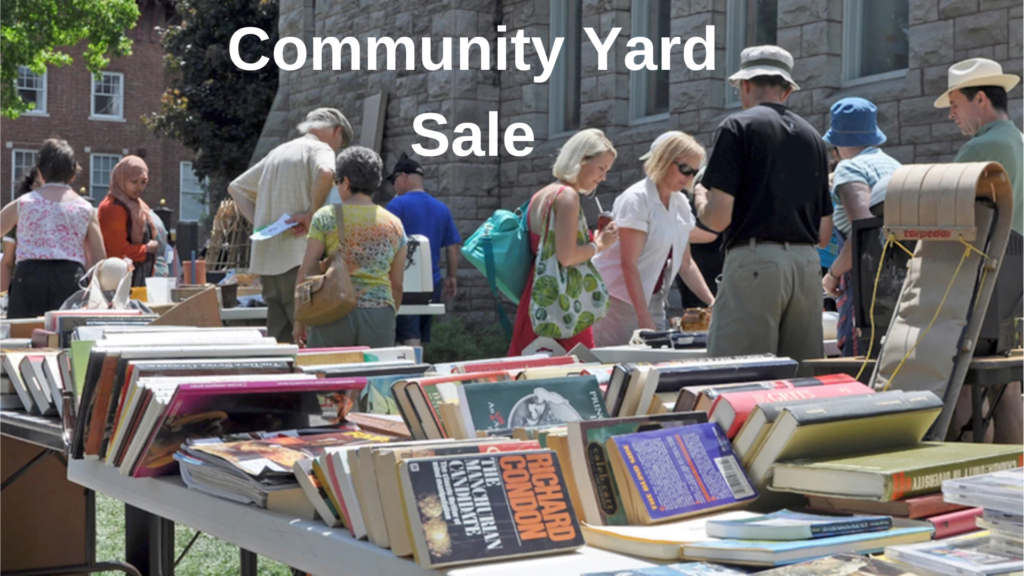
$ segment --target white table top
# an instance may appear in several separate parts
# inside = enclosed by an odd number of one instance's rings
[[[221,309],[221,315],[222,321],[261,320],[265,320],[267,316],[267,307],[240,307],[238,308]],[[399,307],[398,316],[411,315],[442,315],[446,313],[445,305],[440,303],[435,304],[417,305],[406,305]]]
[[[603,363],[638,362],[659,362],[707,357],[707,350],[703,348],[696,348],[680,349],[660,348],[656,349],[632,346],[613,346],[615,347],[594,348],[589,351]],[[824,353],[825,357],[839,356],[839,352],[836,339],[823,341]]]
[[[151,479],[135,479],[121,476],[117,469],[97,461],[71,460],[68,464],[68,480],[156,515],[210,534],[234,545],[319,576],[414,576],[445,573],[454,576],[540,576],[549,575],[568,576],[594,572],[635,569],[655,565],[649,562],[589,547],[573,553],[531,558],[515,561],[478,564],[454,568],[444,572],[424,570],[410,559],[402,559],[371,543],[352,539],[347,530],[329,528],[321,522],[294,519],[282,514],[232,502],[187,489],[178,475]]]

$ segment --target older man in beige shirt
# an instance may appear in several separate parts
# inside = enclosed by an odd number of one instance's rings
[[[305,237],[313,215],[326,201],[334,183],[335,153],[352,141],[353,133],[350,123],[340,111],[332,108],[320,108],[310,112],[298,127],[303,136],[280,145],[230,184],[228,190],[240,212],[257,229],[273,223],[286,213],[296,225],[288,231],[274,237],[252,242],[249,272],[260,275],[263,297],[268,309],[267,316],[268,335],[282,342],[291,342],[294,317],[294,289],[297,275],[306,247]]]

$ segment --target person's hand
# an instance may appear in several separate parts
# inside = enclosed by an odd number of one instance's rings
[[[306,326],[296,321],[293,326],[293,332],[292,334],[294,342],[301,348],[305,348],[307,343],[307,331]]]
[[[442,295],[443,300],[448,301],[453,300],[457,292],[457,280],[455,276],[449,276],[444,279]]]
[[[598,249],[598,253],[602,252],[612,246],[618,240],[619,234],[617,224],[613,221],[608,224],[596,237],[595,243]]]
[[[152,240],[146,243],[146,249],[147,253],[153,254],[158,250],[159,244],[157,240]]]
[[[309,229],[314,211],[310,210],[310,211],[301,212],[293,215],[285,222],[288,223],[296,222],[297,224],[291,228],[292,233],[297,236],[301,236],[307,234]]]
[[[844,293],[840,286],[840,279],[832,275],[831,271],[828,271],[822,279],[822,285],[825,292],[831,296],[835,297],[839,297]]]

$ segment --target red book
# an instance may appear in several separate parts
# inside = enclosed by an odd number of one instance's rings
[[[858,382],[848,375],[842,374],[817,377],[822,381],[822,386],[808,386],[796,388],[788,388],[727,393],[721,394],[715,401],[709,413],[709,422],[717,422],[727,434],[728,438],[733,439],[749,415],[758,404],[765,403],[868,394],[873,393],[872,389]]]
[[[140,431],[148,440],[137,463],[125,462],[123,466],[132,466],[131,475],[136,478],[166,475],[178,470],[173,456],[185,439],[216,436],[221,431],[232,433],[262,430],[270,431],[284,429],[313,427],[325,421],[332,425],[341,423],[353,404],[353,400],[347,397],[350,392],[356,395],[366,386],[366,379],[359,377],[296,380],[232,381],[181,384],[169,399],[157,426],[150,431]]]
[[[965,509],[926,518],[924,519],[933,524],[935,528],[933,539],[941,539],[978,530],[976,523],[976,518],[981,517],[984,511],[983,508],[968,508]]]
[[[809,495],[809,507],[816,510],[854,514],[880,514],[903,517],[913,519],[920,519],[964,509],[966,507],[956,504],[946,503],[941,492],[887,502],[877,502],[866,500],[839,498]]]

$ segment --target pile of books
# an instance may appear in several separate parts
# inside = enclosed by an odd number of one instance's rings
[[[970,477],[942,481],[942,494],[948,503],[977,507],[985,512],[976,519],[977,526],[985,531],[950,539],[920,545],[886,547],[886,557],[905,565],[939,574],[974,576],[1019,573],[1024,569],[1024,515],[1024,468],[1012,469]]]

